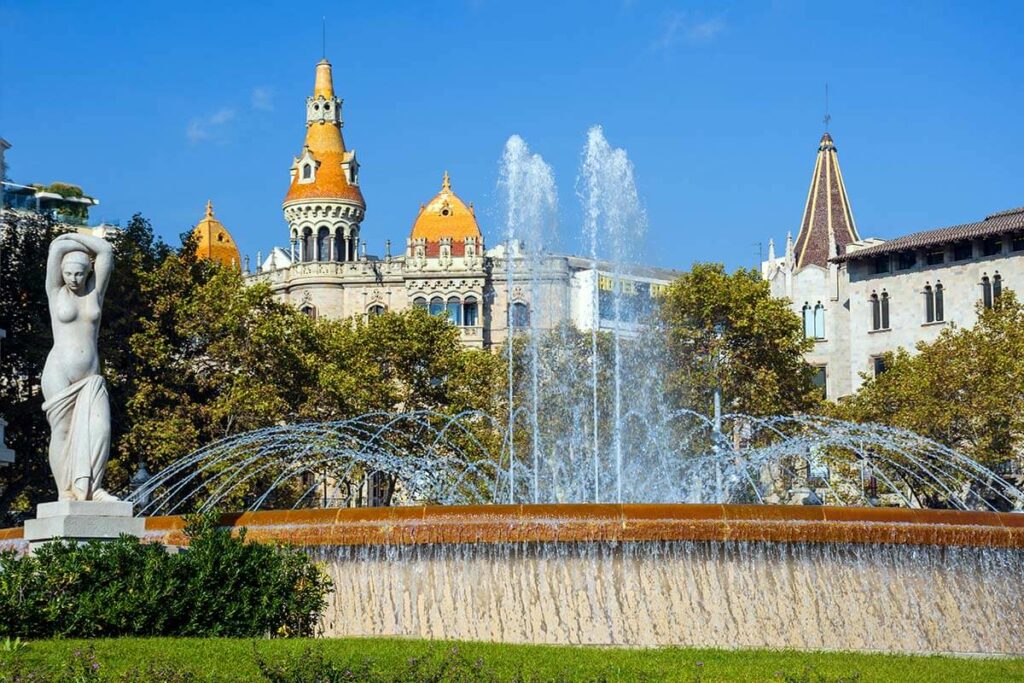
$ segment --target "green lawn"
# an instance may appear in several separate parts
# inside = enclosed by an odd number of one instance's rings
[[[153,639],[49,640],[29,643],[17,654],[28,668],[62,669],[76,654],[93,648],[100,665],[101,680],[117,680],[123,673],[143,671],[150,664],[193,671],[203,681],[263,681],[256,663],[257,653],[269,662],[313,661],[318,651],[327,660],[348,666],[370,659],[374,673],[387,673],[380,680],[417,680],[409,672],[411,658],[429,662],[420,666],[422,680],[445,664],[460,664],[467,670],[477,668],[485,673],[480,677],[441,677],[428,680],[628,681],[781,681],[805,683],[832,681],[891,681],[899,683],[934,682],[940,683],[1024,681],[1024,659],[921,657],[842,653],[799,653],[794,651],[659,649],[642,649],[503,645],[482,643],[446,643],[391,639],[282,640],[186,639]],[[11,658],[10,653],[0,653],[0,658]],[[351,680],[366,680],[365,674]]]

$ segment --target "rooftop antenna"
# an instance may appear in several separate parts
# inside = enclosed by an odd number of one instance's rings
[[[322,18],[322,58],[326,60],[326,18],[324,15]]]
[[[828,82],[826,82],[825,87],[825,115],[823,120],[825,125],[825,129],[826,133],[829,132],[829,126],[831,119],[829,111],[829,89]]]

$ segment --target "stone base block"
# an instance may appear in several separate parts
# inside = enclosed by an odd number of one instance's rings
[[[124,501],[60,501],[41,504],[37,507],[37,519],[25,521],[24,538],[29,543],[30,553],[46,542],[58,539],[65,539],[81,542],[93,540],[112,540],[125,533],[141,538],[145,530],[145,519],[132,517],[132,503]]]

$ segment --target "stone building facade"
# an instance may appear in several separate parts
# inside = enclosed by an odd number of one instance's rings
[[[326,59],[317,64],[313,93],[307,100],[305,143],[291,164],[289,188],[282,206],[288,229],[288,247],[273,247],[265,259],[261,252],[248,280],[266,282],[280,299],[288,301],[310,316],[346,317],[366,316],[418,307],[449,318],[459,329],[465,346],[489,349],[506,341],[511,329],[530,326],[544,329],[569,320],[582,329],[591,329],[596,319],[600,329],[629,323],[615,322],[609,310],[594,312],[601,290],[628,291],[638,301],[630,310],[646,308],[676,274],[668,270],[633,267],[626,269],[567,255],[548,255],[529,261],[518,244],[501,244],[488,249],[473,206],[457,195],[447,171],[443,175],[439,192],[419,208],[404,248],[393,253],[390,242],[385,243],[383,256],[369,254],[362,226],[368,209],[360,188],[359,163],[354,150],[347,147],[343,135],[342,99],[334,92],[331,64]]]
[[[883,354],[902,348],[912,351],[919,342],[931,342],[949,325],[970,326],[976,321],[978,302],[990,307],[1005,287],[1024,289],[1024,207],[998,212],[976,222],[910,234],[890,240],[862,239],[858,234],[832,137],[826,133],[822,138],[797,240],[788,235],[783,256],[776,257],[773,242],[761,270],[776,296],[788,298],[803,321],[805,335],[815,341],[805,360],[818,369],[817,378],[829,400],[856,392],[865,379],[884,370]]]

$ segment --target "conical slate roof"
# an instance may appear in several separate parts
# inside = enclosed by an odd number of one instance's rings
[[[839,165],[837,153],[831,136],[826,132],[821,139],[800,229],[795,246],[795,265],[798,269],[812,264],[826,268],[829,258],[846,253],[846,245],[859,239],[843,178]]]

